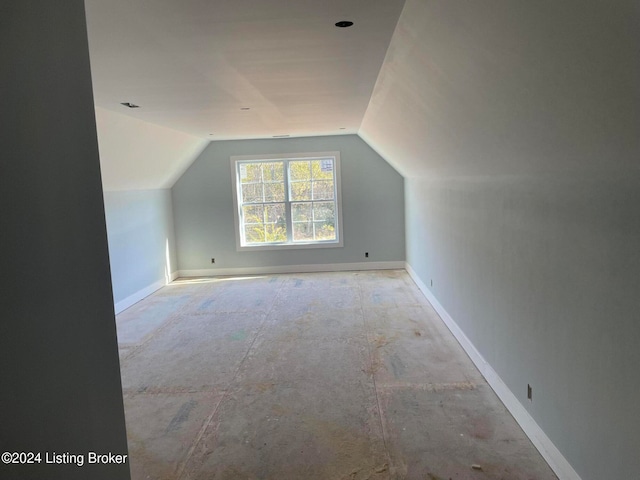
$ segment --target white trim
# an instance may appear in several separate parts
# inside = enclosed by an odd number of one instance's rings
[[[281,273],[304,273],[321,272],[344,271],[382,270],[401,269],[405,269],[405,261],[380,261],[378,262],[340,263],[332,264],[289,265],[268,266],[262,267],[246,267],[192,270],[179,270],[179,277],[201,277],[212,276],[245,275],[274,274]]]
[[[578,474],[529,413],[492,367],[484,358],[439,302],[428,287],[422,281],[410,265],[406,263],[405,268],[411,277],[476,366],[509,411],[560,480],[581,480]]]
[[[165,278],[145,287],[122,300],[114,304],[115,314],[118,314],[168,284]],[[175,280],[179,276],[179,272],[176,271],[171,274],[171,281]]]

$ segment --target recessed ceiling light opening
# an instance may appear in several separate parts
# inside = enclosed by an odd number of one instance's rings
[[[335,22],[335,26],[341,28],[345,28],[349,27],[353,25],[353,22],[344,20],[336,23]]]
[[[139,105],[134,104],[129,102],[123,102],[120,104],[129,108],[140,108]]]
[[[246,111],[250,110],[250,107],[241,107],[240,110]]]

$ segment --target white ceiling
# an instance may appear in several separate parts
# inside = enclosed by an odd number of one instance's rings
[[[358,132],[405,0],[238,0],[85,0],[95,101],[98,107],[209,140],[268,138],[279,135],[310,136]],[[344,29],[333,26],[339,20],[353,20],[354,26]],[[127,109],[120,102],[139,104],[139,109]]]
[[[86,0],[90,49],[95,100],[99,110],[98,131],[101,159],[108,189],[169,188],[210,140],[265,138],[280,135],[309,136],[356,133],[406,177],[442,175],[492,175],[637,168],[640,143],[638,133],[638,43],[637,0],[586,4],[581,0],[541,0],[537,2],[393,0]],[[355,26],[341,30],[333,25],[340,20],[352,20]],[[133,102],[142,108],[128,109],[119,102]]]

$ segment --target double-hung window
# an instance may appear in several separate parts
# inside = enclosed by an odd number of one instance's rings
[[[237,156],[231,157],[234,197],[237,245],[238,249],[261,249],[327,247],[342,246],[340,178],[340,162],[339,151],[289,155]]]

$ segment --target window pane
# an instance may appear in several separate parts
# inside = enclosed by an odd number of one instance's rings
[[[303,182],[299,181],[290,183],[290,193],[291,191],[290,200],[293,201],[310,200],[312,199],[311,182],[309,181],[305,181]]]
[[[265,183],[264,186],[264,202],[281,202],[285,201],[284,183]]]
[[[329,221],[333,224],[335,221],[335,204],[332,202],[313,202],[313,221]]]
[[[254,203],[263,201],[263,185],[258,183],[259,184],[246,184],[242,185],[242,203]]]
[[[263,174],[263,182],[284,182],[284,162],[267,162],[262,164]]]
[[[265,205],[265,223],[276,223],[285,227],[286,223],[285,204],[281,203],[282,204],[275,204]]]
[[[241,183],[253,183],[262,181],[261,176],[261,163],[241,163],[239,167]]]
[[[313,241],[313,226],[312,222],[293,222],[293,241]]]
[[[313,200],[334,199],[334,192],[333,181],[313,181]]]
[[[271,243],[278,242],[286,242],[286,228],[284,225],[274,224],[265,224],[265,242]]]
[[[315,180],[333,180],[333,159],[321,159],[319,160],[315,160],[311,162],[312,174],[312,178]]]
[[[335,240],[336,238],[335,226],[333,223],[325,222],[314,222],[315,232],[315,240],[319,240],[323,241],[330,240]]]
[[[250,206],[243,206],[243,216],[245,224],[250,224],[263,223],[264,219],[264,209],[263,205],[252,205]]]
[[[297,222],[301,221],[303,222],[307,222],[312,220],[312,203],[296,203],[291,205],[292,213],[292,221]]]
[[[285,204],[280,204],[243,206],[245,241],[247,243],[262,243],[285,242],[287,238],[286,231]]]
[[[245,225],[245,243],[267,243],[286,242],[287,238],[286,233],[286,227],[277,224],[261,224]]]
[[[311,180],[310,161],[291,161],[289,163],[290,181],[305,180]]]
[[[265,236],[264,231],[264,224],[258,224],[256,225],[245,225],[244,229],[245,235],[245,243],[264,243]]]

